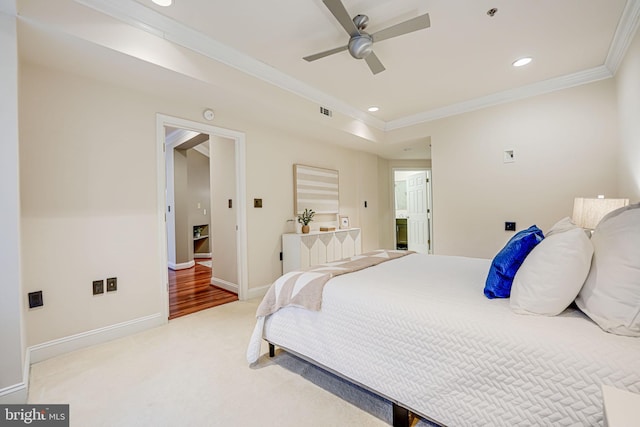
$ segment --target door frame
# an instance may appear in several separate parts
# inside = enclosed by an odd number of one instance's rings
[[[395,216],[396,205],[395,186],[395,178],[396,172],[419,172],[423,171],[427,172],[427,176],[429,177],[429,182],[427,188],[427,205],[431,208],[428,229],[430,239],[429,254],[434,254],[433,219],[433,210],[432,183],[433,179],[432,174],[432,168],[428,167],[391,167],[391,194],[392,222],[391,226],[393,238],[394,250],[397,246]]]
[[[247,230],[246,191],[246,171],[245,167],[246,149],[246,137],[244,133],[157,113],[156,118],[157,182],[157,206],[160,266],[162,270],[161,275],[163,279],[161,284],[162,306],[164,318],[169,318],[169,291],[167,229],[166,216],[167,202],[166,187],[165,126],[175,127],[226,138],[233,140],[235,145],[236,186],[235,195],[237,201],[236,224],[238,295],[239,300],[246,300],[248,292]]]

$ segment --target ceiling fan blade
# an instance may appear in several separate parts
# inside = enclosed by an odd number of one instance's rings
[[[315,54],[304,57],[303,59],[309,62],[317,60],[327,56],[347,50],[348,46],[344,46],[332,49]]]
[[[385,68],[374,52],[372,52],[367,56],[366,55],[365,60],[371,71],[374,75],[379,73],[385,70]]]
[[[341,0],[323,0],[323,2],[329,10],[334,16],[350,36],[353,36],[359,34],[359,31],[349,14],[345,8]]]
[[[429,13],[422,15],[403,22],[371,34],[374,42],[380,41],[395,37],[412,32],[430,27],[430,22]]]

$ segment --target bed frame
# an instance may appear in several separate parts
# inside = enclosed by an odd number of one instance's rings
[[[417,416],[439,426],[444,426],[444,425],[416,411],[412,410],[396,400],[355,381],[348,377],[317,362],[310,358],[278,345],[283,350],[311,364],[370,392],[392,403],[392,423],[393,427],[410,427],[413,417]],[[275,357],[275,348],[277,344],[267,341],[269,350],[269,358]]]

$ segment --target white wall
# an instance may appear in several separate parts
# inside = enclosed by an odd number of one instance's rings
[[[191,255],[193,260],[196,242],[193,239],[193,227],[205,224],[209,225],[207,234],[211,234],[211,195],[210,172],[210,158],[199,152],[194,149],[187,150],[188,172],[189,212],[189,237],[191,241]],[[201,243],[202,245],[200,252],[211,253],[211,238]]]
[[[212,192],[211,218],[212,222],[210,227],[211,233],[210,243],[213,254],[213,273],[215,281],[229,284],[238,285],[237,232],[235,227],[236,223],[238,203],[241,202],[236,199],[236,189],[235,140],[218,136],[211,137],[210,148],[211,158],[210,185]],[[232,208],[228,207],[228,200],[232,200]]]
[[[629,197],[632,202],[640,202],[640,31],[637,31],[634,39],[616,76],[616,83],[618,102],[620,133],[619,164],[619,196],[624,197]]]
[[[249,249],[249,279],[251,287],[270,284],[282,271],[282,264],[279,260],[282,233],[291,231],[291,224],[286,221],[294,217],[293,198],[293,164],[304,164],[339,171],[340,198],[340,210],[342,215],[350,216],[350,226],[362,228],[362,240],[363,250],[371,250],[379,247],[377,214],[378,196],[377,181],[378,183],[377,156],[370,154],[350,150],[327,144],[316,144],[280,133],[264,129],[258,133],[251,131],[247,132],[247,167],[249,180],[247,192]],[[253,208],[253,198],[263,198],[263,208]],[[363,208],[365,199],[368,203],[368,208]],[[318,226],[311,222],[312,229]]]
[[[43,290],[45,304],[42,309],[26,312],[28,345],[32,345],[151,315],[159,315],[162,306],[159,296],[162,279],[158,261],[159,238],[157,231],[155,116],[156,104],[126,89],[100,84],[71,75],[21,64],[20,85],[20,151],[24,270],[23,280],[25,291]],[[114,276],[118,277],[118,291],[92,296],[92,281]]]
[[[156,113],[200,121],[200,107],[178,99],[165,99],[39,66],[23,63],[20,78],[21,182],[25,274],[24,281],[26,291],[43,289],[45,296],[45,308],[26,313],[28,344],[32,345],[160,313],[162,308],[163,269],[159,262],[158,249],[160,245],[157,229]],[[247,203],[249,289],[268,285],[281,274],[281,235],[293,213],[293,163],[300,163],[340,170],[341,211],[351,217],[353,226],[363,226],[364,250],[378,247],[377,210],[377,156],[302,139],[234,117],[232,122],[217,118],[215,125],[246,132],[247,198],[242,203]],[[118,292],[94,297],[91,293],[92,280],[118,276]],[[263,198],[263,209],[253,209],[253,198]],[[364,200],[368,200],[370,209],[359,208]]]
[[[618,132],[614,80],[610,79],[440,120],[425,124],[413,131],[431,135],[435,253],[491,258],[514,233],[504,231],[504,221],[515,221],[519,230],[534,224],[545,230],[562,217],[571,215],[574,197],[603,195],[617,197]],[[515,163],[503,163],[504,149],[515,149]]]
[[[0,269],[2,273],[2,283],[0,287],[0,341],[2,349],[0,353],[0,403],[21,403],[26,401],[26,386],[23,382],[23,366],[25,349],[22,310],[24,305],[21,282],[19,180],[18,145],[18,67],[16,26],[15,17],[0,13],[0,81],[0,127],[3,133],[0,143],[0,194],[2,198],[2,208],[0,212]],[[10,6],[3,2],[1,11]]]

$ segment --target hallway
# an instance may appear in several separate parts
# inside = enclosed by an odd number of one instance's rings
[[[195,266],[188,269],[174,271],[169,268],[169,320],[202,310],[238,300],[238,296],[236,294],[209,284],[212,276],[212,269],[199,263],[212,260],[200,259],[196,261]]]

